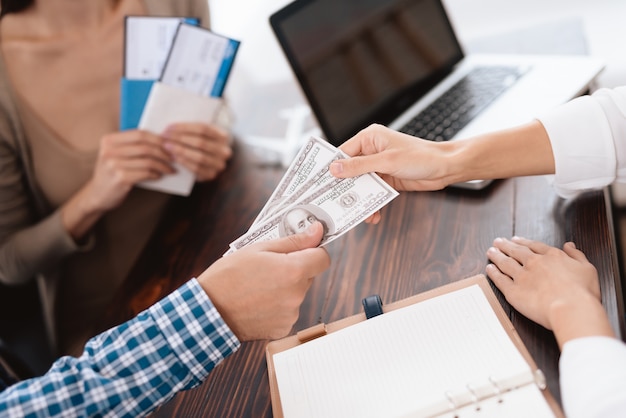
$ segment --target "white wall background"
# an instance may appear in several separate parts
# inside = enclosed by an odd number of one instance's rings
[[[543,23],[571,18],[578,18],[582,19],[590,53],[604,58],[607,63],[607,70],[603,76],[606,85],[613,86],[614,81],[626,85],[626,74],[613,74],[613,67],[617,70],[626,69],[626,51],[623,44],[626,39],[626,1],[622,0],[443,0],[462,42],[468,43],[475,39],[491,36]],[[289,0],[209,0],[213,16],[213,26],[215,30],[243,41],[238,64],[250,71],[251,78],[259,82],[275,80],[290,76],[290,72],[271,32],[268,21],[269,15],[291,1]]]
[[[626,38],[626,1],[622,0],[443,0],[462,43],[468,45],[477,40],[496,37],[500,34],[548,23],[576,19],[580,20],[587,43],[587,53],[603,58],[608,66],[598,80],[598,86],[626,85],[626,49],[624,45]],[[249,95],[265,94],[264,87],[279,84],[287,80],[294,80],[291,72],[277,44],[269,25],[268,16],[291,0],[208,0],[211,8],[213,29],[220,33],[241,40],[242,44],[227,92],[233,103],[235,110],[241,101],[250,100]],[[247,115],[241,115],[247,120],[246,129],[256,129]],[[298,90],[291,100],[302,100]],[[276,113],[276,108],[267,110]]]

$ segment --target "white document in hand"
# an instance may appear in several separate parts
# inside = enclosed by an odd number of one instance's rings
[[[125,21],[125,42],[124,65],[124,77],[135,80],[155,80],[160,77],[177,29],[183,18],[171,17],[139,16],[126,16]]]
[[[201,96],[179,88],[156,82],[152,88],[139,123],[139,129],[144,129],[161,135],[170,124],[181,122],[200,122],[208,124],[213,123],[222,103],[222,99],[211,97]],[[189,195],[193,187],[195,180],[194,174],[179,164],[175,164],[176,173],[164,176],[160,179],[142,182],[138,186],[145,188],[183,196]]]
[[[207,29],[184,23],[181,23],[174,38],[171,49],[160,79],[161,82],[204,96],[221,97],[227,79],[233,64],[240,42],[214,33]]]
[[[184,122],[199,122],[210,124],[214,122],[222,102],[221,98],[225,84],[233,64],[240,42],[216,34],[206,29],[184,22],[179,24],[159,81],[153,85],[141,117],[138,128],[148,130],[156,134],[162,134],[170,124]],[[158,180],[142,182],[139,186],[168,193],[186,196],[191,192],[195,179],[194,174],[180,165],[175,163],[176,174],[164,176]]]

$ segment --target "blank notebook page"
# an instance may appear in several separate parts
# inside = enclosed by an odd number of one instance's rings
[[[494,388],[493,383],[522,375],[528,382],[534,382],[531,369],[505,331],[480,287],[473,285],[468,287],[389,312],[276,354],[273,359],[284,416],[301,418],[312,417],[397,417],[430,416],[434,408],[452,409],[454,394],[469,393],[468,388]],[[533,383],[516,392],[503,394],[499,403],[495,397],[455,412],[459,416],[517,416],[550,417],[554,416],[538,387]]]

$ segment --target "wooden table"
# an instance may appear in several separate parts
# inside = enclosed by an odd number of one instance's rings
[[[613,326],[620,336],[624,335],[624,311],[613,228],[606,191],[590,192],[572,201],[563,201],[557,197],[543,176],[496,181],[485,190],[479,192],[455,189],[433,192],[403,193],[382,211],[383,219],[377,226],[362,224],[327,247],[333,261],[331,267],[315,280],[304,302],[294,331],[322,322],[330,322],[361,311],[361,298],[378,293],[385,304],[485,271],[487,261],[485,253],[495,237],[523,236],[558,246],[572,239],[598,269],[604,304],[610,315]],[[103,325],[110,326],[128,319],[203,270],[224,253],[230,242],[246,231],[282,176],[283,169],[254,165],[247,149],[239,146],[226,172],[214,183],[197,186],[189,198],[176,198],[165,221],[147,247]],[[197,388],[180,394],[152,414],[157,417],[272,417],[272,412],[264,350],[266,341],[244,343],[239,352],[227,359]],[[553,334],[513,311],[498,293],[504,307],[536,362],[546,375],[549,388],[559,403],[558,368],[559,352]]]

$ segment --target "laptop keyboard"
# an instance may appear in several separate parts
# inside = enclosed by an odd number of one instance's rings
[[[478,67],[473,69],[442,95],[402,127],[399,131],[421,138],[436,141],[446,141],[450,139],[464,127],[494,100],[508,89],[523,73],[518,67]]]

